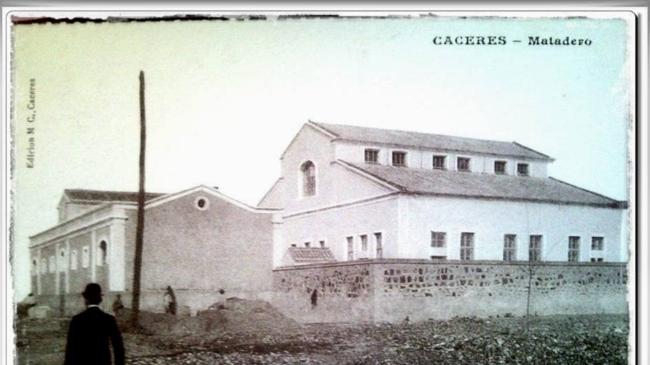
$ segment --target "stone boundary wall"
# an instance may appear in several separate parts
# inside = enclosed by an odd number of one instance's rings
[[[542,262],[529,266],[529,262],[474,261],[470,262],[452,261],[394,260],[374,260],[277,268],[273,273],[274,305],[284,313],[302,322],[394,322],[404,320],[448,319],[457,316],[473,316],[484,317],[509,314],[517,316],[525,315],[529,280],[531,284],[530,313],[536,315],[602,313],[627,313],[627,265],[623,263],[588,263]],[[316,307],[311,305],[311,295],[315,288],[318,292]]]

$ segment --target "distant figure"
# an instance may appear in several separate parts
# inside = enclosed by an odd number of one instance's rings
[[[403,322],[403,324],[408,325],[410,323],[410,319],[408,315],[407,315]]]
[[[165,312],[169,314],[176,315],[177,309],[177,304],[175,295],[173,289],[169,285],[166,290],[166,292],[164,296],[165,306]]]
[[[18,318],[24,318],[28,317],[29,309],[32,307],[36,306],[36,300],[33,294],[34,293],[29,293],[29,294],[22,302],[18,303],[17,308],[17,312]]]
[[[314,289],[311,295],[311,301],[312,309],[316,307],[317,306],[318,294],[317,289]]]
[[[124,308],[124,306],[121,299],[121,294],[117,294],[117,295],[114,301],[113,302],[112,307],[113,311],[116,316],[119,316]]]
[[[100,285],[95,283],[89,283],[82,294],[86,305],[86,310],[73,317],[70,323],[65,353],[65,360],[64,365],[111,365],[124,365],[125,361],[124,347],[121,334],[117,326],[116,320],[113,316],[102,311],[99,306],[102,300],[102,294]],[[109,346],[109,340],[112,345],[114,362],[111,361],[111,352]]]

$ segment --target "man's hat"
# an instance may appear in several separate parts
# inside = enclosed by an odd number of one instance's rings
[[[95,283],[89,283],[85,288],[84,292],[82,293],[83,297],[89,300],[99,300],[101,301],[102,294],[101,287],[99,284]]]

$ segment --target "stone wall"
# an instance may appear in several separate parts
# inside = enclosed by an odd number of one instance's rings
[[[529,278],[531,284],[530,313],[539,315],[589,313],[627,313],[627,269],[624,263],[541,263],[531,266],[526,262],[477,261],[473,262],[410,260],[373,260],[364,262],[325,264],[275,269],[274,274],[274,305],[288,315],[298,320],[308,322],[370,321],[375,322],[404,320],[408,316],[410,320],[443,319],[459,316],[525,315]],[[310,296],[315,288],[319,292],[317,306],[311,307]]]
[[[274,270],[273,281],[273,303],[275,307],[297,320],[304,322],[327,322],[368,321],[373,319],[374,311],[375,265],[359,263],[354,264],[346,263],[342,264],[316,265],[283,268]],[[316,306],[312,305],[312,296],[316,289]]]

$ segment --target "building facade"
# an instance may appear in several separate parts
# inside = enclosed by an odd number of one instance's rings
[[[275,264],[279,266],[284,253],[290,247],[318,246],[330,248],[338,261],[385,258],[390,259],[485,260],[584,262],[627,262],[626,204],[555,179],[547,175],[550,157],[515,142],[502,142],[309,122],[304,125],[282,156],[282,176],[260,203],[261,207],[283,209],[276,225]]]
[[[213,187],[200,186],[173,194],[148,194],[145,206],[145,221],[141,283],[143,310],[164,311],[164,292],[170,285],[175,292],[179,305],[192,313],[226,297],[269,298],[271,289],[272,211],[251,207],[226,196]],[[83,306],[79,294],[88,282],[98,282],[107,293],[103,304],[108,310],[115,295],[120,294],[124,303],[130,303],[132,289],[137,213],[137,193],[78,190],[65,190],[59,206],[59,225],[31,237],[32,287],[39,301],[67,312],[74,312]]]
[[[405,313],[412,318],[471,314],[471,306],[458,304],[470,296],[492,303],[498,314],[515,301],[521,313],[521,297],[506,296],[507,289],[491,290],[498,281],[519,293],[531,262],[541,274],[535,277],[555,284],[539,286],[546,290],[539,313],[625,311],[627,240],[627,204],[547,176],[551,157],[520,144],[410,132],[311,122],[304,124],[281,156],[281,176],[255,208],[225,196],[215,188],[201,186],[172,194],[149,194],[146,198],[142,277],[143,309],[162,311],[165,287],[174,288],[179,304],[194,312],[228,296],[269,299],[295,318],[319,321],[339,318],[354,320],[395,320]],[[137,193],[66,190],[59,204],[59,223],[54,227],[31,237],[32,285],[38,298],[60,308],[77,309],[68,303],[79,303],[78,294],[87,282],[99,282],[112,295],[120,294],[128,304],[132,287]],[[550,305],[576,290],[584,294],[581,300],[568,300],[562,310]],[[616,295],[607,302],[601,302],[602,288],[612,286]],[[357,308],[348,316],[341,316],[341,308]],[[315,312],[312,300],[320,295],[321,304]],[[448,308],[437,313],[433,308]]]

